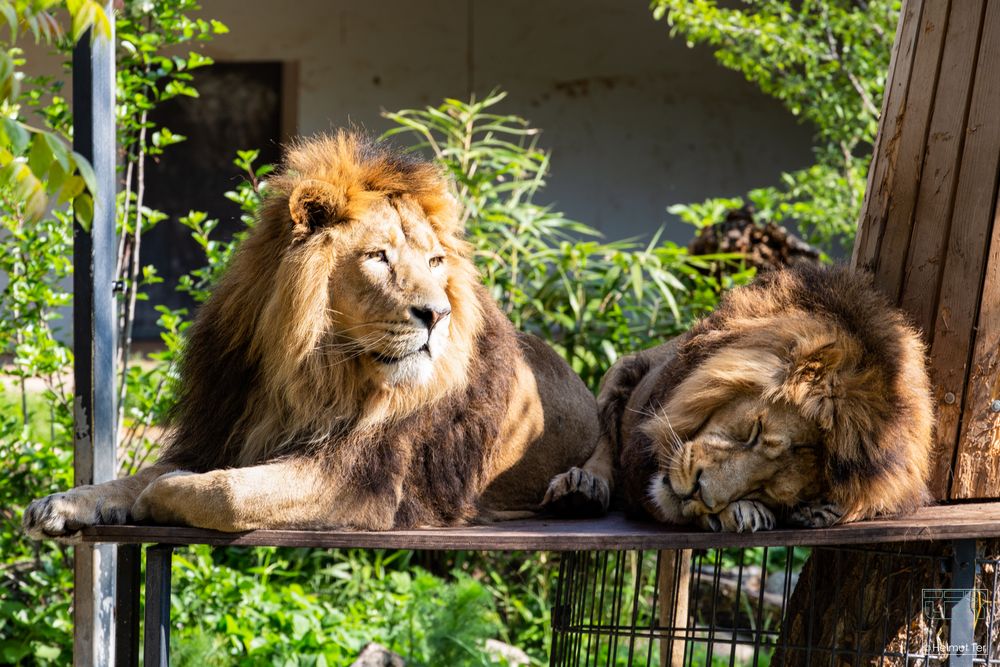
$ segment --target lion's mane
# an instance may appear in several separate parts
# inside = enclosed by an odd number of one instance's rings
[[[402,494],[394,525],[448,524],[474,516],[479,480],[495,446],[513,380],[510,359],[519,353],[515,330],[479,284],[444,175],[433,166],[352,132],[300,142],[289,150],[279,175],[269,180],[258,220],[190,329],[180,367],[177,401],[163,460],[195,472],[260,463],[282,457],[325,457],[335,451],[336,475],[345,476],[354,498],[388,494]],[[323,202],[341,221],[359,220],[374,201],[405,195],[417,201],[449,257],[448,296],[452,307],[450,348],[431,386],[388,390],[360,379],[358,360],[328,344],[332,322],[325,296],[339,249],[321,238],[299,238],[289,210],[312,205],[293,196],[297,185],[314,178],[334,186],[333,201]]]
[[[926,485],[932,444],[933,412],[923,342],[902,313],[871,287],[869,275],[845,269],[806,266],[763,274],[753,284],[730,291],[718,308],[677,341],[676,353],[659,375],[660,380],[640,412],[651,415],[663,411],[671,416],[670,430],[685,438],[697,431],[714,409],[741,392],[787,402],[819,426],[823,437],[820,453],[822,483],[845,512],[845,520],[909,511],[926,502],[929,496]],[[619,443],[625,496],[638,511],[648,502],[649,473],[657,469],[657,453],[647,428],[635,428],[627,442]],[[634,381],[622,382],[624,390],[609,395],[602,405],[602,426],[612,441],[619,440],[620,418]],[[646,361],[637,358],[624,372],[640,378],[649,369]]]

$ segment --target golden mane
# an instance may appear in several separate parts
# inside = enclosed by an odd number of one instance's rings
[[[667,443],[694,438],[715,412],[741,397],[756,397],[773,404],[787,405],[821,431],[818,483],[844,511],[844,521],[908,511],[926,502],[934,414],[922,340],[903,315],[871,287],[868,275],[841,268],[799,267],[765,274],[750,285],[730,292],[716,310],[674,343],[676,352],[658,372],[656,384],[638,410],[646,416],[627,441],[619,442],[626,493],[637,507],[645,502],[650,475],[670,453],[658,450]],[[651,367],[641,356],[618,372],[618,384],[602,393],[602,418],[605,437],[617,442],[623,411],[631,392]]]
[[[356,133],[343,131],[295,143],[288,149],[280,172],[265,184],[265,197],[258,219],[190,330],[181,365],[179,398],[173,417],[175,429],[164,457],[195,462],[204,470],[223,464],[247,465],[358,429],[380,429],[464,385],[476,337],[483,323],[477,280],[446,178],[438,168]],[[425,385],[385,388],[363,372],[359,358],[334,343],[338,316],[327,306],[327,286],[335,277],[339,254],[357,249],[339,247],[330,234],[303,232],[295,217],[306,213],[320,195],[330,224],[363,224],[366,213],[381,200],[408,199],[417,204],[447,254],[447,295],[452,305],[450,352],[437,362],[435,379]]]

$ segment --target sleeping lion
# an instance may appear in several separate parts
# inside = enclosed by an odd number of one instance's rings
[[[599,431],[594,397],[564,361],[538,338],[516,332],[479,282],[447,180],[437,168],[352,132],[343,132],[302,142],[289,149],[282,173],[270,181],[258,221],[191,327],[183,358],[173,428],[158,463],[124,479],[75,489],[34,501],[25,511],[24,526],[31,537],[67,536],[89,525],[149,521],[228,531],[269,528],[349,528],[374,530],[495,520],[529,515],[537,511],[552,475],[585,462],[595,449]]]
[[[693,524],[716,531],[753,531],[773,528],[778,518],[794,526],[816,527],[912,510],[926,502],[933,413],[923,345],[902,314],[871,288],[867,276],[841,268],[804,267],[764,274],[751,285],[731,291],[717,310],[684,335],[658,347],[623,358],[606,374],[598,400],[602,431],[598,449],[586,465],[555,477],[548,494],[557,504],[606,497],[615,471],[627,509],[673,524]]]

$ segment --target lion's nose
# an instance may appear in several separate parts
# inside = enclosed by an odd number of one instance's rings
[[[700,481],[699,481],[690,495],[691,499],[699,501],[702,501],[702,487]]]
[[[696,473],[693,488],[687,495],[682,498],[684,500],[695,500],[702,501],[702,497],[703,487],[701,478],[702,476],[703,470],[698,470]]]
[[[433,330],[435,325],[451,313],[450,307],[441,307],[429,305],[417,306],[411,307],[410,311],[413,317],[423,323],[429,331]]]

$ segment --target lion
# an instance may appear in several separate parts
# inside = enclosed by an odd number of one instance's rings
[[[732,290],[714,311],[685,334],[659,346],[620,359],[604,377],[598,400],[602,430],[598,448],[586,465],[555,477],[547,496],[555,502],[589,502],[607,496],[617,473],[625,509],[671,524],[691,524],[715,531],[741,532],[773,529],[779,520],[796,527],[817,527],[914,510],[928,500],[927,480],[932,443],[933,413],[924,344],[903,314],[871,287],[868,275],[843,268],[802,266],[763,274],[750,285]]]
[[[260,216],[190,329],[182,359],[173,425],[158,462],[130,477],[59,493],[32,502],[23,518],[29,536],[64,538],[88,526],[136,521],[184,525],[229,532],[274,528],[383,530],[494,521],[537,514],[551,476],[586,460],[594,451],[599,433],[595,398],[569,365],[541,340],[516,331],[479,282],[448,178],[434,165],[353,131],[341,131],[292,144],[279,174],[268,182]]]

